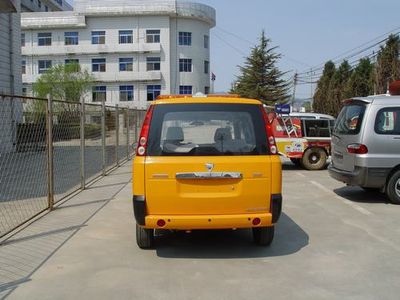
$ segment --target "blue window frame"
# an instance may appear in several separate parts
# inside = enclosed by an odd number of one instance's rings
[[[204,61],[204,72],[205,74],[209,74],[209,64],[210,66],[209,61]]]
[[[161,91],[161,85],[148,85],[147,88],[147,100],[150,101],[154,100],[160,95]]]
[[[21,64],[22,68],[22,74],[26,74],[26,60],[22,60]]]
[[[192,44],[192,33],[190,32],[179,32],[179,45],[187,46],[191,46]]]
[[[134,99],[134,86],[132,85],[122,85],[124,86],[120,86],[120,101],[133,101]]]
[[[119,58],[119,69],[121,72],[126,71],[133,71],[133,58]]]
[[[52,61],[50,60],[39,60],[38,63],[39,68],[38,72],[39,74],[43,74],[49,70],[52,66]]]
[[[106,102],[106,94],[107,90],[106,86],[94,86],[92,89],[92,101],[95,102]]]
[[[92,31],[92,44],[105,44],[105,31]]]
[[[160,30],[146,30],[146,43],[160,43]]]
[[[21,46],[24,47],[25,46],[25,42],[26,38],[25,33],[21,33]]]
[[[159,71],[161,67],[161,58],[159,57],[147,57],[146,59],[147,67],[147,71]]]
[[[92,72],[106,72],[106,59],[102,58],[100,59],[92,59]]]
[[[65,45],[78,45],[79,43],[79,33],[77,32],[66,32],[64,33]]]
[[[52,44],[52,33],[38,33],[38,45],[41,46],[51,46]]]
[[[186,95],[191,95],[192,93],[192,86],[186,85],[181,85],[179,88],[179,94]]]
[[[182,72],[192,72],[192,59],[179,59],[179,71]]]
[[[120,30],[119,33],[119,43],[122,44],[129,44],[133,43],[133,31],[131,30]]]

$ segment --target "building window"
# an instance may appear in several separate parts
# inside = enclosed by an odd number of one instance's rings
[[[106,93],[107,91],[106,86],[94,86],[92,90],[92,101],[95,102],[106,102]]]
[[[131,30],[123,30],[119,31],[119,43],[122,44],[129,44],[133,43],[133,31]]]
[[[134,97],[134,87],[131,85],[127,85],[125,86],[120,86],[120,101],[133,101]]]
[[[65,59],[65,65],[68,66],[68,65],[71,66],[67,69],[69,70],[77,72],[79,72],[80,68],[79,61],[79,59]]]
[[[40,0],[38,0],[38,7],[41,8],[42,6],[42,4]]]
[[[45,6],[45,12],[48,12],[49,10],[48,6],[46,4]]]
[[[65,41],[65,45],[78,45],[79,43],[79,33],[77,32],[66,32],[64,33]]]
[[[92,44],[105,44],[105,31],[92,31]]]
[[[204,72],[205,74],[209,74],[209,61],[204,61]]]
[[[22,89],[22,94],[23,96],[27,96],[27,88],[25,87],[23,88]]]
[[[38,45],[41,46],[51,46],[52,44],[52,33],[38,33]]]
[[[106,59],[92,59],[92,72],[106,72]]]
[[[52,61],[50,60],[40,60],[38,61],[39,69],[38,73],[41,74],[42,74],[48,71],[52,66]]]
[[[120,72],[127,71],[133,71],[133,58],[119,58],[119,68]]]
[[[65,65],[70,64],[79,64],[79,59],[65,59]]]
[[[210,87],[208,86],[206,86],[204,90],[204,91],[207,96],[210,92]]]
[[[179,71],[182,72],[192,72],[192,59],[179,59]]]
[[[184,95],[191,95],[192,93],[192,86],[181,85],[179,88],[179,94]]]
[[[147,88],[147,100],[150,101],[154,100],[160,95],[161,91],[161,85],[148,85]]]
[[[21,63],[22,69],[22,74],[26,74],[26,61],[24,60],[23,59]]]
[[[147,71],[158,71],[162,68],[160,68],[161,64],[160,61],[161,61],[160,57],[147,57]]]
[[[179,32],[179,45],[190,46],[191,46],[192,42],[192,33],[190,32]]]
[[[160,30],[146,30],[146,43],[160,43]]]
[[[24,47],[25,45],[25,33],[21,33],[21,46]]]
[[[204,35],[204,48],[208,49],[209,47],[209,36],[208,35]]]

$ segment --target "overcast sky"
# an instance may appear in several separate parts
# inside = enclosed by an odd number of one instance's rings
[[[279,0],[194,0],[213,6],[217,11],[217,26],[212,30],[211,37],[211,68],[217,77],[215,85],[216,91],[227,91],[237,75],[237,65],[242,64],[244,56],[248,54],[251,46],[256,43],[262,29],[265,29],[267,35],[272,41],[272,46],[279,46],[278,51],[284,55],[279,64],[282,70],[291,72],[288,77],[292,76],[294,71],[306,71],[312,66],[317,66],[324,62],[396,28],[400,31],[400,0]],[[302,98],[310,97],[311,91],[310,85],[303,85],[298,87],[297,97]],[[372,51],[364,53],[370,54]]]

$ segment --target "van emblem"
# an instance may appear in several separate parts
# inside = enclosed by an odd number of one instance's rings
[[[212,171],[214,168],[214,164],[212,163],[206,163],[205,165],[208,171],[211,172],[212,172]]]

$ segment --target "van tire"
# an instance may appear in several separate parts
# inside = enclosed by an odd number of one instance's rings
[[[274,226],[270,226],[272,227],[262,227],[252,228],[253,234],[253,239],[255,244],[262,246],[268,246],[272,243],[274,236]]]
[[[321,148],[311,148],[306,150],[301,160],[301,162],[304,168],[308,170],[321,170],[325,168],[327,163],[327,155],[325,151]]]
[[[391,176],[387,184],[386,191],[387,196],[392,203],[395,204],[400,205],[400,170],[399,170],[394,173]],[[397,193],[396,191],[397,189]]]
[[[146,229],[136,224],[136,239],[138,247],[142,249],[149,249],[153,247],[154,245],[154,230],[152,229]]]

